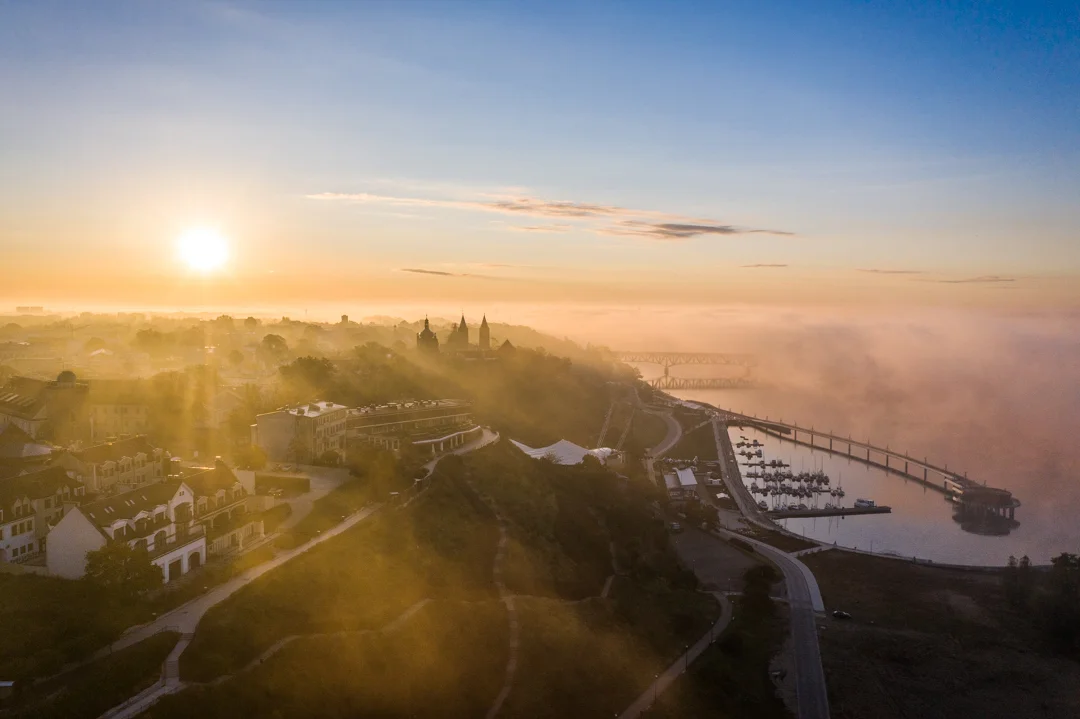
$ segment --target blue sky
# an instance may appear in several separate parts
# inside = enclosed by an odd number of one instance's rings
[[[235,242],[232,271],[238,278],[324,267],[389,282],[458,284],[467,293],[489,276],[564,287],[597,282],[597,267],[613,282],[660,276],[700,283],[719,275],[741,283],[749,273],[793,283],[822,271],[925,290],[928,282],[1000,286],[1002,278],[1031,287],[1080,272],[1080,14],[1075,3],[648,3],[342,2],[266,3],[38,2],[0,6],[0,154],[0,244],[16,266],[31,267],[57,252],[108,272],[118,255],[167,266],[173,237],[191,224],[217,225]],[[551,200],[600,209],[575,216]],[[856,274],[866,269],[911,271],[913,275]],[[401,269],[427,269],[448,275],[401,274]],[[659,225],[685,228],[674,237]]]

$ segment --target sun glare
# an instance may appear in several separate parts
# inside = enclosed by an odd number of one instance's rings
[[[229,251],[227,240],[216,230],[208,228],[193,228],[185,232],[178,238],[177,245],[179,258],[192,270],[203,273],[208,273],[220,269],[228,259]]]

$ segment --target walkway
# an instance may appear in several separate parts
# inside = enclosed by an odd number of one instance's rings
[[[721,616],[713,626],[692,646],[684,654],[680,656],[620,715],[618,719],[635,719],[652,706],[658,696],[664,692],[677,678],[687,671],[689,664],[696,660],[727,627],[732,617],[732,604],[723,593],[713,593],[721,606]]]

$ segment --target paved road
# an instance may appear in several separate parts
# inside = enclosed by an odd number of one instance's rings
[[[771,560],[782,572],[785,578],[791,615],[790,626],[795,663],[795,677],[799,719],[829,719],[827,688],[821,663],[815,616],[815,612],[825,611],[820,590],[812,573],[801,561],[770,545],[726,530],[717,530],[718,536],[728,539],[736,537],[753,545],[757,551]],[[775,525],[765,517],[742,484],[736,456],[720,419],[714,419],[713,423],[718,455],[721,459],[721,473],[728,490],[748,520],[764,528],[775,529]]]
[[[280,532],[291,528],[297,524],[313,510],[315,501],[319,499],[349,479],[348,469],[311,466],[305,465],[300,468],[310,481],[310,491],[285,501],[291,506],[290,516],[278,527]]]

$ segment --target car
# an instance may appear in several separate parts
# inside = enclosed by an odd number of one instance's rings
[[[677,533],[682,531],[682,525],[678,522],[672,522],[669,526],[670,532]]]
[[[852,618],[851,614],[845,611],[839,610],[835,610],[832,612],[832,616],[837,619],[848,620]]]

